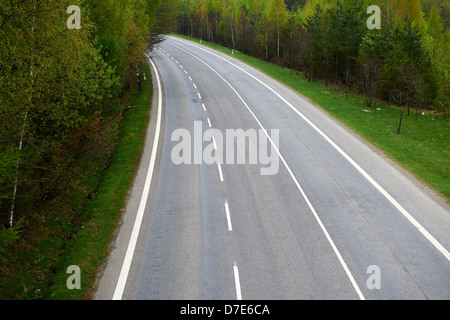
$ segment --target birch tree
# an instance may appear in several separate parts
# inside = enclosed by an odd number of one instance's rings
[[[288,12],[284,0],[270,0],[267,6],[267,12],[266,14],[268,22],[274,27],[276,31],[277,47],[277,58],[280,59],[280,40],[281,32],[288,20]]]

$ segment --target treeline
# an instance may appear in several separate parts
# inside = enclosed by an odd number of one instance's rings
[[[310,80],[319,80],[342,87],[347,91],[352,90],[365,96],[367,108],[373,107],[375,99],[381,99],[401,107],[401,112],[414,108],[436,110],[446,115],[449,101],[450,55],[450,3],[445,0],[268,0],[179,0],[178,32],[227,46],[252,56],[285,66],[303,73]],[[368,29],[366,22],[371,15],[366,12],[369,5],[378,5],[381,9],[381,29]]]
[[[16,225],[19,220],[37,221],[47,203],[58,197],[81,173],[74,169],[74,164],[82,157],[96,157],[112,145],[99,145],[98,137],[111,119],[119,116],[124,109],[120,102],[126,97],[131,76],[137,73],[143,58],[143,52],[161,40],[161,35],[173,29],[170,23],[176,18],[173,9],[176,0],[43,0],[18,1],[0,0],[0,256],[0,268],[2,251],[15,234],[10,227]],[[80,29],[69,28],[67,21],[73,13],[66,10],[73,5],[80,7]]]

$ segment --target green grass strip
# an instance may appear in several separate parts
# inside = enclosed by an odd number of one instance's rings
[[[409,116],[404,115],[401,134],[397,134],[397,129],[400,117],[399,108],[386,104],[378,103],[373,110],[364,110],[363,103],[363,97],[350,93],[347,101],[345,93],[330,89],[320,82],[309,82],[304,76],[293,71],[253,57],[245,55],[237,51],[231,56],[231,49],[212,43],[202,41],[202,44],[240,60],[245,63],[256,68],[277,80],[285,84],[301,94],[339,120],[368,141],[383,151],[388,157],[408,170],[420,180],[424,182],[443,196],[450,203],[450,130],[449,121],[431,112],[416,117],[413,108]],[[199,43],[198,39],[185,36],[173,35]]]

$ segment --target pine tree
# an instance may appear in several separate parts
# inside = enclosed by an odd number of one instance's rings
[[[410,114],[410,107],[422,107],[426,104],[427,95],[433,93],[433,81],[431,81],[429,72],[430,68],[428,57],[422,45],[421,36],[417,26],[413,23],[409,17],[405,16],[404,23],[398,23],[393,31],[391,45],[391,49],[386,56],[385,62],[383,68],[383,83],[390,99],[399,107],[400,113],[400,119],[397,132],[400,133],[402,124],[403,115],[405,110]]]
[[[306,17],[305,21],[304,26],[309,37],[309,51],[306,55],[307,66],[308,70],[308,78],[310,82],[312,79],[320,76],[324,67],[328,62],[328,57],[325,57],[326,52],[325,47],[325,42],[324,35],[325,35],[323,19],[323,10],[321,6],[317,4],[313,15]]]

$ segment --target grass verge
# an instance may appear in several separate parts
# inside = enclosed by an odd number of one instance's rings
[[[379,102],[373,110],[365,110],[363,106],[363,97],[350,93],[347,101],[345,93],[330,89],[320,82],[309,82],[306,78],[287,68],[281,67],[235,51],[233,57],[242,61],[249,65],[254,67],[292,88],[325,110],[375,146],[384,151],[387,156],[408,170],[415,176],[435,190],[450,203],[450,145],[449,141],[450,131],[449,121],[432,112],[427,112],[423,115],[416,117],[414,109],[409,116],[404,115],[401,133],[397,135],[397,129],[400,117],[399,108]],[[212,43],[202,41],[203,45],[231,56],[231,49]],[[173,35],[179,37],[199,43],[198,39],[179,35]]]
[[[152,94],[152,87],[149,67],[145,64],[140,77],[141,91],[133,105],[126,112],[121,125],[119,142],[110,166],[101,180],[95,199],[87,204],[82,219],[82,227],[57,263],[57,271],[53,284],[48,291],[48,296],[42,297],[48,299],[69,300],[90,299],[93,295],[93,288],[99,268],[107,257],[110,244],[112,240],[123,210],[128,192],[132,185],[142,152],[144,144],[146,130],[149,119],[149,112]],[[79,266],[81,273],[81,288],[69,290],[66,284],[67,279],[71,274],[66,273],[67,268],[72,265]],[[144,80],[143,73],[147,74],[147,80]]]

